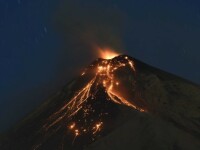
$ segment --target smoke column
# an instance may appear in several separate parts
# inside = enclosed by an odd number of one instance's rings
[[[82,0],[71,0],[69,1],[65,1],[61,3],[59,10],[54,17],[55,21],[55,26],[57,30],[61,35],[64,41],[65,46],[61,48],[65,51],[63,56],[72,64],[87,64],[95,58],[99,57],[97,51],[97,47],[103,48],[108,47],[118,51],[123,49],[122,44],[122,36],[123,22],[124,22],[122,13],[117,10],[114,6],[109,4],[106,7],[104,2],[95,0],[84,1]],[[104,3],[104,7],[102,4],[100,3]]]

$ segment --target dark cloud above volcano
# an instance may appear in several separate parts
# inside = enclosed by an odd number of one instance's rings
[[[98,57],[95,47],[109,47],[116,50],[122,50],[122,33],[123,27],[124,17],[120,11],[116,9],[113,5],[111,6],[102,5],[101,2],[94,1],[88,2],[79,0],[77,1],[70,1],[62,2],[58,12],[56,13],[55,18],[55,26],[59,32],[64,38],[64,42],[67,43],[63,49],[71,48],[71,50],[67,50],[68,54],[66,55],[71,55],[71,58],[78,58],[79,60],[83,59],[88,59],[88,57]]]

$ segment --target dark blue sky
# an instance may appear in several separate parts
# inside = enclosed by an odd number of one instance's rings
[[[59,0],[1,0],[0,3],[0,92],[0,131],[4,130],[15,122],[20,118],[35,108],[44,100],[58,90],[77,73],[80,68],[92,61],[96,57],[90,57],[83,55],[84,51],[71,55],[76,47],[72,46],[59,32],[55,26],[55,21],[58,16],[59,7]],[[100,1],[94,0],[76,0],[76,5],[87,7],[95,7],[95,9],[103,9],[99,5],[104,6],[109,9],[118,10],[124,18],[123,33],[121,40],[123,47],[128,54],[156,67],[160,68],[164,70],[178,75],[199,84],[200,82],[200,41],[200,2],[196,1],[182,0],[136,0],[104,0]],[[79,12],[78,7],[74,7],[73,12]],[[76,19],[81,16],[77,13]],[[63,33],[68,34],[67,30]]]

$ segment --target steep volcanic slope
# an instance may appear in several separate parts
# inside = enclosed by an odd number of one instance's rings
[[[191,83],[185,80],[170,74],[148,66],[147,65],[136,60],[134,60],[136,66],[137,74],[137,86],[141,92],[141,98],[144,99],[148,109],[148,113],[133,112],[129,112],[129,116],[126,122],[107,136],[93,143],[85,149],[90,150],[102,150],[100,149],[108,150],[112,149],[119,150],[123,149],[146,150],[196,150],[200,149],[200,90],[199,86]]]
[[[4,137],[1,141],[0,149],[46,149],[50,150],[57,149],[134,149],[188,149],[200,150],[200,90],[199,86],[149,66],[128,56],[122,55],[108,60],[98,59],[85,69],[81,76],[67,84],[65,88],[50,99],[28,117],[21,122],[16,128]]]

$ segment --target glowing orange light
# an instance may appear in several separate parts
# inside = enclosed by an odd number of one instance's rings
[[[66,103],[56,112],[51,116],[49,118],[50,121],[45,124],[44,126],[45,130],[47,130],[56,124],[60,123],[63,119],[63,118],[67,118],[69,119],[76,114],[77,114],[82,108],[84,117],[87,117],[91,113],[96,112],[90,107],[84,107],[89,97],[92,97],[92,99],[95,99],[96,95],[95,96],[96,91],[97,93],[98,85],[103,85],[105,91],[109,98],[107,99],[113,101],[114,103],[123,105],[131,107],[142,112],[146,111],[145,110],[139,107],[130,101],[125,98],[123,94],[121,94],[120,87],[119,85],[123,85],[123,82],[116,80],[115,75],[115,71],[119,70],[121,68],[128,66],[134,72],[136,72],[134,61],[129,58],[130,57],[125,56],[121,56],[121,57],[123,61],[118,61],[116,62],[114,58],[113,61],[111,58],[118,56],[118,54],[112,51],[108,50],[101,50],[101,56],[106,59],[104,60],[99,60],[101,61],[97,66],[95,70],[96,71],[93,77],[88,83],[75,93],[73,97]],[[72,122],[68,127],[70,131],[74,134],[74,138],[73,143],[77,137],[83,135],[81,134],[85,134],[92,133],[94,136],[103,130],[103,122],[101,122],[101,118],[99,118],[99,121],[94,124],[93,125],[94,120],[90,119],[91,124],[87,127],[81,125],[81,126],[76,122]],[[86,74],[85,73],[84,71],[82,75]],[[112,60],[106,60],[110,59]],[[95,91],[92,90],[95,89]],[[56,118],[54,119],[51,118]]]
[[[98,49],[100,57],[104,59],[111,59],[119,55],[118,53],[117,53],[111,49],[107,48],[103,49],[100,48]]]
[[[99,131],[100,131],[103,124],[103,122],[100,122],[96,124],[93,128],[94,130],[93,134],[94,134]]]
[[[75,131],[75,135],[78,136],[79,134],[79,130],[76,129]]]
[[[98,67],[98,72],[101,72],[103,69],[103,67],[101,66]]]
[[[75,127],[75,123],[72,124],[72,126],[71,124],[69,128],[72,129]]]

